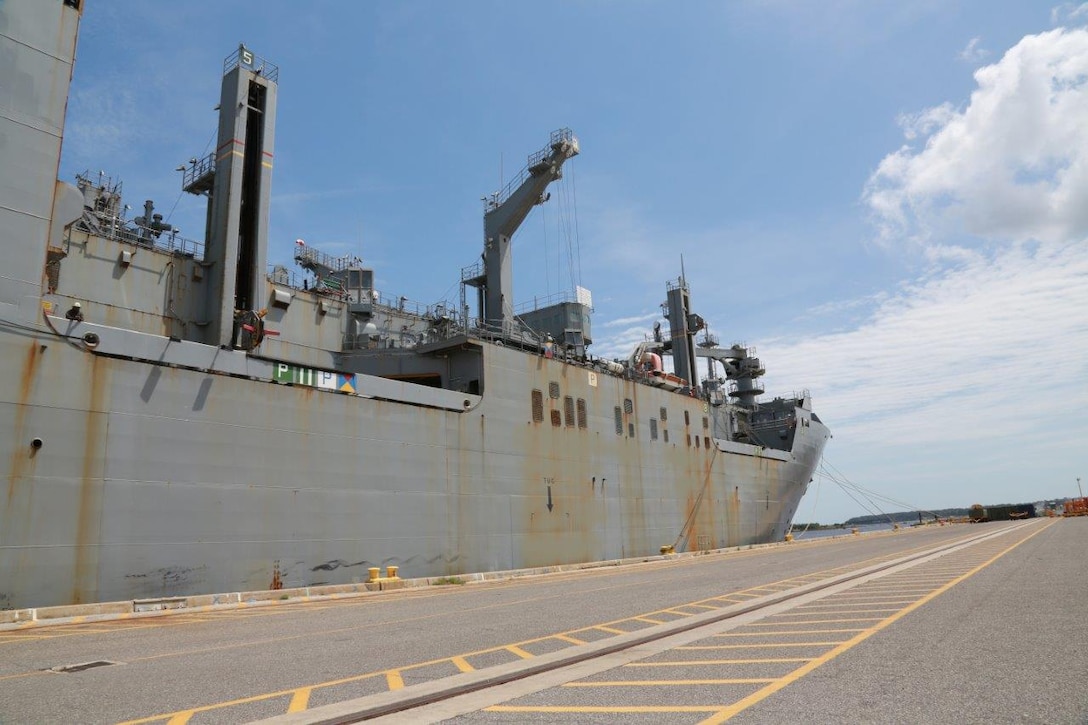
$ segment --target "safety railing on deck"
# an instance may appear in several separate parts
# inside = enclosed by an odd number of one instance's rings
[[[141,226],[119,218],[105,218],[95,217],[90,224],[85,218],[76,223],[73,228],[108,239],[138,246],[150,247],[161,251],[203,259],[204,243],[181,236],[174,231],[163,231]]]
[[[562,291],[543,297],[534,297],[531,301],[527,301],[519,304],[514,307],[514,314],[522,314],[542,308],[564,303],[577,303],[586,304],[585,300],[580,298],[576,291]]]
[[[360,260],[356,256],[349,254],[338,256],[333,256],[306,245],[302,240],[296,240],[296,245],[294,257],[296,262],[305,268],[312,269],[323,267],[331,271],[338,272],[359,264]]]
[[[551,132],[549,145],[529,155],[526,166],[522,168],[514,178],[503,186],[501,190],[485,198],[485,209],[490,211],[499,207],[513,194],[530,175],[535,168],[545,161],[557,146],[565,142],[572,142],[574,138],[572,130],[568,127]]]
[[[208,177],[213,177],[215,172],[215,159],[214,152],[201,159],[193,159],[188,166],[179,167],[183,170],[182,188],[187,191],[193,189],[202,188],[198,182],[205,182]],[[211,184],[206,184],[209,188]]]
[[[238,49],[224,60],[224,67],[223,74],[226,75],[237,67],[243,67],[267,78],[271,81],[278,83],[278,66],[255,54],[241,44]]]

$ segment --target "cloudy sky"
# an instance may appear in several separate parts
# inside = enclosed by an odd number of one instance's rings
[[[349,2],[99,0],[86,3],[61,174],[100,170],[124,181],[126,201],[137,210],[148,197],[189,237],[203,227],[200,200],[179,195],[176,165],[211,150],[222,60],[242,42],[280,67],[270,261],[289,264],[294,238],[334,254],[356,253],[374,266],[381,291],[426,303],[456,299],[459,269],[477,260],[482,246],[481,198],[512,177],[555,128],[572,127],[583,150],[515,238],[515,296],[520,303],[582,285],[593,292],[595,354],[625,356],[659,318],[666,282],[685,270],[695,306],[722,342],[753,345],[766,366],[768,393],[811,392],[817,412],[835,433],[825,455],[836,476],[914,507],[927,509],[1065,497],[1088,485],[1088,37],[1088,4],[1000,0],[761,0],[658,2]],[[867,513],[826,476],[819,476],[799,510],[798,519],[832,522]]]

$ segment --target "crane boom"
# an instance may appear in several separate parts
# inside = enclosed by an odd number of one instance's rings
[[[481,318],[493,329],[507,331],[512,318],[512,260],[510,252],[510,241],[533,207],[546,201],[545,190],[550,183],[562,177],[561,168],[565,161],[580,153],[578,141],[568,127],[552,132],[548,146],[530,156],[526,167],[502,190],[485,199],[483,274],[463,282],[481,288]]]

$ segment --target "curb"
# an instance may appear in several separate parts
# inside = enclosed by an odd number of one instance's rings
[[[456,585],[451,579],[466,584],[511,580],[531,576],[538,576],[706,556],[723,555],[740,551],[819,544],[856,536],[846,535],[738,546],[718,549],[519,569],[432,577],[254,591],[169,597],[5,610],[0,610],[0,632],[35,627],[159,616],[259,606],[359,597],[386,591]],[[882,531],[863,534],[867,536],[892,534]]]

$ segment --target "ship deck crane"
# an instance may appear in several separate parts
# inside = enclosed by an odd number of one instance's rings
[[[485,198],[483,266],[477,264],[462,270],[462,284],[475,287],[478,291],[479,317],[489,329],[506,334],[512,333],[513,313],[511,239],[534,206],[544,203],[550,196],[544,192],[550,183],[562,177],[561,167],[566,161],[579,153],[579,142],[568,127],[552,132],[548,146],[529,156],[527,166],[501,190]]]

